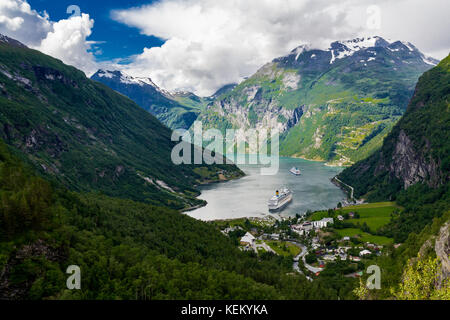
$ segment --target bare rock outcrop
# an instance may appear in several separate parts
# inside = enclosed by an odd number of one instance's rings
[[[444,280],[450,278],[450,261],[449,257],[450,251],[450,220],[445,225],[441,227],[440,231],[435,243],[435,250],[436,254],[440,259],[442,268],[439,277],[438,287],[441,288],[442,284]]]

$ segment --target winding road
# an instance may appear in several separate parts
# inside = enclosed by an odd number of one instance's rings
[[[334,177],[335,180],[344,185],[350,188],[351,190],[350,199],[352,199],[353,201],[354,197],[354,188],[338,179],[337,177]]]
[[[315,273],[323,271],[323,268],[316,268],[306,263],[305,258],[305,257],[307,253],[307,247],[304,245],[300,243],[293,241],[289,242],[299,247],[302,251],[294,258],[294,262],[293,267],[296,271],[303,274],[298,265],[300,259],[302,259],[304,266],[310,271],[315,274]],[[310,276],[306,276],[308,280],[312,281],[313,280]]]

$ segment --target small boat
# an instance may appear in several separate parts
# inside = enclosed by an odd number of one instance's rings
[[[289,189],[285,188],[280,191],[278,190],[276,191],[276,195],[271,198],[268,203],[269,212],[270,211],[276,211],[284,209],[287,204],[289,204],[292,200],[292,193]]]
[[[296,167],[294,167],[290,169],[290,172],[295,175],[301,175],[301,170]]]

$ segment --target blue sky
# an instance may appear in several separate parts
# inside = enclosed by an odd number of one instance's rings
[[[95,45],[101,49],[101,55],[97,52],[96,57],[98,61],[106,61],[113,60],[118,58],[123,59],[130,56],[142,53],[144,48],[158,47],[164,44],[164,40],[151,36],[142,35],[137,28],[129,27],[126,25],[112,20],[110,14],[111,10],[118,9],[125,9],[150,4],[156,1],[129,0],[125,1],[121,0],[57,0],[27,0],[31,7],[39,12],[46,11],[52,20],[57,21],[62,19],[66,19],[71,15],[66,13],[67,9],[70,5],[76,5],[80,7],[82,13],[88,13],[95,22],[92,35],[87,39],[93,41],[105,41]]]

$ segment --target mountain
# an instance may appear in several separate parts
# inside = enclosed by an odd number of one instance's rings
[[[339,179],[355,188],[355,197],[363,196],[372,199],[385,199],[394,198],[401,191],[419,183],[435,189],[449,183],[450,173],[450,55],[440,62],[438,66],[427,72],[420,78],[413,97],[403,117],[385,139],[382,148],[366,159],[345,170],[339,175]]]
[[[149,78],[132,77],[120,71],[112,71],[98,70],[90,79],[103,83],[114,90],[128,97],[140,106],[158,118],[162,122],[170,128],[175,129],[186,129],[190,127],[197,117],[200,110],[200,106],[196,104],[180,103],[177,98],[173,97],[170,93],[161,89]]]
[[[346,184],[344,188],[352,187],[356,198],[362,197],[369,201],[393,200],[402,208],[400,212],[393,213],[389,223],[378,230],[376,234],[393,238],[397,245],[384,257],[380,257],[371,263],[379,266],[383,272],[381,290],[374,290],[369,293],[369,299],[391,299],[393,295],[397,300],[414,299],[450,299],[449,285],[450,265],[449,261],[450,199],[450,55],[435,67],[421,76],[418,82],[413,96],[404,115],[384,140],[382,147],[367,158],[346,169],[338,176],[338,180]],[[395,290],[388,288],[395,283]]]
[[[381,145],[383,139],[404,112],[420,75],[435,65],[437,61],[424,55],[411,43],[399,41],[388,41],[380,37],[371,37],[332,43],[328,50],[313,49],[305,45],[298,47],[286,56],[278,58],[267,64],[232,90],[218,97],[215,102],[202,111],[198,119],[203,121],[205,127],[212,127],[224,130],[228,128],[277,128],[283,133],[280,151],[282,155],[329,161],[333,164],[347,165],[366,157]]]
[[[30,164],[48,179],[62,184],[71,190],[83,192],[101,192],[107,195],[131,199],[178,209],[199,205],[203,202],[195,198],[199,193],[194,186],[205,181],[218,180],[239,176],[243,173],[236,166],[175,166],[171,160],[171,152],[176,143],[171,141],[171,130],[164,126],[153,116],[128,98],[100,83],[89,79],[80,71],[40,52],[29,49],[12,39],[1,37],[0,42],[0,136],[12,149],[18,157]]]
[[[202,109],[203,110],[207,105],[213,101],[213,97],[200,97],[193,93],[191,92],[183,91],[181,92],[169,93],[169,97],[187,108],[191,108],[196,110],[199,112],[196,114],[196,118]]]
[[[226,177],[232,178],[243,173],[234,166],[176,166],[171,163],[170,153],[174,144],[170,139],[171,131],[149,113],[124,96],[101,84],[85,77],[84,73],[57,60],[5,38],[0,39],[0,300],[82,299],[86,300],[179,299],[315,299],[320,298],[337,299],[339,291],[322,289],[324,281],[312,285],[301,274],[292,274],[292,258],[269,254],[258,256],[238,249],[237,238],[228,238],[214,225],[196,220],[175,210],[200,203],[194,196],[198,194],[194,184]],[[78,265],[82,274],[82,290],[67,290],[67,266]]]
[[[233,83],[225,85],[220,88],[213,94],[212,98],[217,98],[223,94],[225,94],[233,90],[239,84],[235,83]]]

